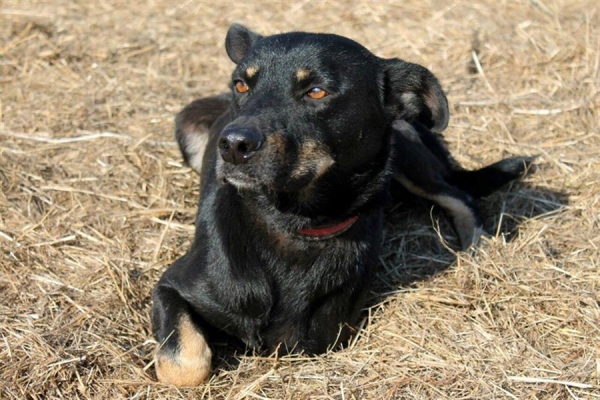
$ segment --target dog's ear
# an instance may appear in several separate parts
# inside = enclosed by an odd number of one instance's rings
[[[211,127],[229,108],[231,93],[225,93],[220,95],[198,99],[187,105],[175,118],[175,136],[184,160],[191,168],[199,174],[201,173],[204,153],[209,137],[209,131]]]
[[[434,132],[441,132],[447,127],[449,119],[449,111],[446,97],[436,77],[427,69],[419,65],[403,61],[399,59],[384,59],[385,77],[384,87],[385,93],[385,102],[394,119],[403,119],[409,121],[418,121]]]
[[[229,29],[226,37],[225,44],[226,50],[229,57],[235,64],[238,64],[252,45],[258,40],[262,38],[262,36],[255,33],[241,24],[232,24]]]

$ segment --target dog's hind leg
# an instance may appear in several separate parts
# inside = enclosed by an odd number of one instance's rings
[[[430,130],[419,124],[411,124],[402,120],[394,122],[394,155],[393,170],[395,179],[411,193],[429,200],[440,206],[452,219],[453,225],[459,236],[462,248],[465,249],[477,241],[483,232],[482,220],[474,199],[491,194],[502,186],[525,175],[531,167],[534,157],[515,157],[505,159],[483,168],[471,171],[462,169],[456,164],[443,144]]]
[[[200,174],[206,146],[208,142],[210,128],[229,108],[231,95],[227,93],[219,95],[198,99],[189,104],[176,116],[175,123],[175,135],[185,162],[195,171]]]
[[[459,237],[462,249],[465,250],[478,241],[483,232],[483,221],[478,208],[473,199],[469,194],[445,183],[438,181],[434,191],[430,181],[428,185],[418,185],[401,173],[395,173],[394,178],[405,188],[410,192],[418,196],[429,200],[441,207],[450,217],[453,225]],[[422,186],[427,186],[429,190],[424,190]]]
[[[466,249],[476,242],[483,232],[482,218],[472,195],[468,192],[448,182],[448,176],[453,172],[452,161],[448,152],[429,130],[423,127],[416,127],[404,121],[394,121],[394,148],[393,177],[408,191],[418,196],[429,200],[440,206],[450,217],[454,227],[459,237],[462,249]]]
[[[504,185],[522,177],[526,175],[533,167],[532,163],[535,157],[511,157],[500,161],[480,169],[471,171],[467,170],[454,169],[449,175],[447,179],[450,184],[459,188],[467,192],[476,198],[487,196],[497,190]]]
[[[155,355],[155,368],[158,380],[165,383],[169,383],[178,386],[196,386],[203,382],[209,375],[211,368],[212,353],[205,337],[190,311],[190,306],[175,289],[159,283],[155,289],[153,295],[152,323],[154,335],[159,342],[160,346]]]

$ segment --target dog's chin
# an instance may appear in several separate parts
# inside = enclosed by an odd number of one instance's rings
[[[217,181],[222,185],[230,185],[239,190],[248,190],[257,191],[261,189],[264,185],[256,178],[247,174],[234,169],[227,165],[219,157],[216,164],[216,173]]]
[[[258,191],[263,187],[259,182],[253,179],[246,177],[223,177],[220,181],[224,184],[229,184],[239,190]]]
[[[230,185],[239,190],[247,191],[262,192],[266,191],[269,192],[286,192],[286,183],[279,184],[271,179],[263,179],[238,171],[227,171],[217,168],[217,179],[220,184],[225,185]]]
[[[301,181],[296,181],[287,179],[282,182],[275,182],[271,181],[265,182],[255,178],[239,174],[227,174],[229,175],[224,175],[218,180],[223,184],[229,184],[239,190],[250,191],[263,191],[293,194],[294,193],[303,193],[313,187],[313,183],[311,180]]]

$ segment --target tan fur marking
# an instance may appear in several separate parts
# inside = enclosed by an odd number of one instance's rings
[[[305,142],[301,147],[298,158],[298,165],[293,172],[291,177],[297,179],[311,172],[315,174],[313,181],[323,175],[334,162],[327,150],[322,146],[311,140]]]
[[[250,78],[254,77],[259,70],[259,67],[255,66],[251,66],[246,69],[246,75],[249,79]]]
[[[172,384],[178,386],[196,386],[202,383],[210,374],[212,353],[204,337],[194,326],[190,319],[189,315],[185,314],[181,317],[178,328],[179,338],[179,350],[174,359],[172,355],[161,354],[160,348],[155,357],[155,365],[157,377],[159,381]]]
[[[437,99],[428,91],[423,94],[423,98],[425,105],[431,109],[434,114],[439,110],[440,105]]]
[[[297,80],[300,81],[306,79],[310,75],[310,71],[304,68],[301,68],[297,70],[296,75]]]
[[[267,137],[267,143],[272,152],[278,157],[283,157],[285,153],[285,141],[280,133],[275,133]]]
[[[209,134],[203,132],[201,133],[195,132],[186,136],[185,149],[190,156],[189,161],[191,168],[199,174],[201,173],[203,158],[208,140]]]
[[[395,174],[394,177],[396,180],[410,192],[418,196],[425,198],[429,200],[432,200],[431,196],[426,192],[417,186],[413,184],[410,180],[403,175],[401,174]]]
[[[438,123],[442,123],[438,126],[434,126],[432,129],[436,132],[440,132],[444,130],[447,126],[448,122],[448,116],[446,111],[445,113],[445,104],[442,102],[431,93],[426,91],[423,96],[424,102],[426,106],[430,109],[434,117],[436,117],[438,120],[440,116],[444,116],[441,121],[434,121]]]
[[[320,177],[333,165],[335,161],[333,160],[329,154],[323,154],[321,158],[317,161],[316,167],[316,171],[314,179],[316,179]]]

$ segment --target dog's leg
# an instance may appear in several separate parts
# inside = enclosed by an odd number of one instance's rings
[[[367,291],[365,286],[361,286],[360,282],[365,282],[369,280],[369,271],[365,271],[365,275],[357,279],[358,285],[347,284],[345,288],[334,294],[331,294],[324,299],[320,300],[310,317],[308,329],[308,336],[312,339],[309,341],[301,341],[298,346],[297,350],[302,351],[308,354],[320,354],[325,352],[347,344],[355,329],[356,324],[359,320]],[[332,321],[340,321],[339,325],[332,323]]]
[[[533,169],[532,163],[535,157],[511,157],[477,170],[458,170],[454,169],[448,176],[448,182],[453,185],[467,192],[476,198],[487,196],[497,190],[502,186],[514,180],[521,178]]]
[[[471,194],[449,183],[448,176],[453,172],[451,156],[443,146],[427,128],[420,126],[416,127],[404,121],[394,121],[394,130],[395,130],[393,171],[395,180],[411,193],[429,200],[441,207],[451,218],[454,227],[459,237],[462,249],[466,249],[476,242],[483,232],[482,218]]]
[[[533,157],[513,157],[505,159],[483,168],[476,170],[459,170],[453,169],[447,178],[448,186],[442,194],[433,195],[428,198],[443,208],[451,215],[455,228],[459,235],[463,250],[469,247],[472,243],[476,243],[483,232],[482,221],[475,203],[474,199],[489,195],[504,185],[525,176],[532,166]]]
[[[415,154],[422,160],[413,160],[418,165],[434,172],[437,176],[441,176],[448,184],[466,192],[474,198],[484,197],[494,192],[504,185],[524,176],[534,168],[532,164],[535,157],[511,157],[477,170],[464,170],[454,160],[441,138],[419,123],[410,124],[405,121],[395,121],[393,127],[398,135],[396,149],[403,158]]]
[[[155,356],[155,367],[158,380],[162,382],[173,384],[177,386],[197,386],[207,378],[210,372],[212,353],[204,335],[194,321],[190,312],[190,306],[173,288],[158,284],[154,291],[152,315],[153,333],[159,342],[160,346]]]
[[[412,181],[404,175],[400,173],[395,173],[394,178],[411,193],[429,200],[441,207],[450,217],[457,233],[463,250],[468,249],[472,244],[476,244],[483,233],[483,221],[478,208],[473,199],[469,194],[443,182],[436,182],[438,185],[436,189],[432,190],[431,182],[427,185],[420,185]],[[428,186],[428,191],[424,190],[422,186]]]
[[[471,171],[462,169],[456,164],[443,144],[430,130],[419,124],[414,125],[404,121],[395,121],[393,125],[395,133],[394,140],[394,178],[411,193],[429,200],[440,206],[450,216],[461,243],[461,248],[466,249],[476,243],[483,232],[482,219],[474,199],[488,195],[508,183],[525,175],[531,165],[533,157],[515,157],[506,159],[480,169]]]

